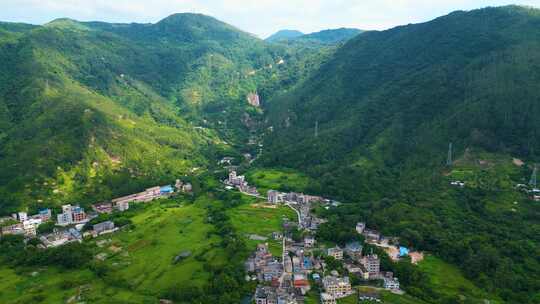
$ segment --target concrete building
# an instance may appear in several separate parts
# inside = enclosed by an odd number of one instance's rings
[[[362,255],[362,245],[359,243],[361,242],[350,242],[346,244],[345,251],[350,257],[357,260],[361,259]]]
[[[231,171],[229,174],[228,183],[232,185],[237,186],[244,185],[245,183],[245,177],[240,175],[239,177],[239,174],[238,176],[236,171]]]
[[[369,278],[375,278],[379,276],[380,270],[380,260],[376,254],[370,254],[363,259],[363,264],[369,274]]]
[[[19,212],[18,214],[18,218],[20,222],[23,222],[27,220],[28,218],[28,216],[26,212]]]
[[[192,192],[193,188],[191,183],[187,183],[182,186],[182,191],[186,193],[188,193]]]
[[[93,230],[96,235],[99,235],[105,232],[109,231],[114,230],[115,227],[114,222],[110,221],[107,221],[93,225]]]
[[[361,222],[358,222],[356,226],[356,229],[357,233],[361,234],[365,231],[364,230],[366,227],[365,223]]]
[[[337,304],[337,301],[335,297],[331,294],[323,292],[323,293],[320,294],[320,303],[323,304]]]
[[[129,202],[125,201],[120,201],[122,202],[117,202],[115,206],[118,211],[123,212],[129,209]]]
[[[342,249],[338,247],[333,247],[335,248],[329,248],[327,251],[327,255],[330,256],[334,257],[337,260],[342,260],[343,258],[343,251]]]
[[[46,208],[38,211],[38,214],[42,221],[44,222],[50,220],[52,216],[52,213],[50,209]]]
[[[283,202],[283,198],[281,194],[281,193],[275,190],[269,190],[267,193],[267,198],[268,202],[272,204],[276,204],[282,202]]]
[[[390,277],[385,277],[383,278],[384,282],[384,288],[390,290],[399,290],[400,288],[400,284],[398,278]]]
[[[352,293],[352,287],[348,277],[325,276],[323,279],[323,285],[326,292],[332,295],[336,298],[340,298],[348,296]]]
[[[258,304],[277,304],[277,295],[274,289],[270,287],[266,286],[258,286],[255,292],[255,303]]]
[[[78,206],[72,206],[69,204],[62,206],[62,213],[57,215],[57,224],[61,226],[64,226],[72,224],[76,224],[81,223],[87,220],[87,217],[85,211],[84,213],[84,209]]]
[[[310,236],[306,236],[304,239],[304,246],[307,247],[313,247],[315,245],[316,241],[314,237]]]

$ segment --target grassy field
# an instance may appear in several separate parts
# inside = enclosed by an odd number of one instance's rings
[[[445,296],[456,297],[460,297],[471,300],[474,302],[483,302],[483,299],[487,299],[491,301],[492,304],[501,303],[500,299],[488,294],[477,287],[471,282],[465,278],[458,268],[439,259],[433,256],[428,255],[423,261],[418,264],[420,268],[429,275],[433,289]]]
[[[292,170],[264,169],[259,168],[247,172],[246,176],[248,181],[256,186],[261,194],[265,195],[267,191],[271,189],[284,191],[305,192],[309,184],[315,182],[305,175],[299,173]]]
[[[222,256],[220,248],[215,245],[220,240],[215,236],[208,239],[208,232],[213,228],[204,222],[206,211],[196,204],[182,206],[163,201],[153,203],[132,218],[135,228],[100,237],[90,242],[95,244],[95,255],[103,253],[108,257],[100,264],[107,269],[105,277],[98,277],[90,270],[65,271],[51,267],[36,269],[17,269],[16,271],[6,267],[0,267],[0,303],[12,304],[19,303],[64,303],[73,296],[81,295],[80,301],[91,303],[154,303],[164,291],[174,285],[201,285],[207,282],[210,276],[203,268],[204,263],[226,263]],[[174,257],[183,251],[191,251],[191,256],[176,264],[172,263]]]
[[[111,244],[103,247],[102,252],[113,255],[106,263],[113,269],[118,277],[128,282],[130,289],[141,292],[156,291],[156,286],[163,290],[175,284],[202,284],[208,280],[208,274],[204,272],[202,260],[212,260],[217,263],[225,263],[219,257],[219,250],[215,248],[218,241],[216,237],[208,238],[207,235],[213,227],[204,223],[205,211],[195,205],[167,208],[156,205],[131,219],[137,228],[132,231],[128,231],[114,235],[111,239]],[[173,266],[172,261],[181,251],[190,251],[192,256]],[[122,249],[116,253],[112,253],[110,245]]]
[[[281,242],[271,239],[272,232],[277,231],[282,231],[282,220],[285,216],[291,220],[296,220],[296,214],[290,208],[282,206],[275,208],[265,208],[265,203],[257,203],[253,199],[251,203],[246,203],[228,211],[232,223],[239,234],[244,235],[248,235],[253,234],[265,237],[268,237],[269,248],[274,255],[281,256],[282,248]],[[263,241],[251,240],[247,239],[247,244],[250,249],[254,249],[258,243],[264,242]]]

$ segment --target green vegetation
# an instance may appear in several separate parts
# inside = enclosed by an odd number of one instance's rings
[[[300,192],[313,193],[313,191],[317,189],[315,181],[307,176],[294,170],[288,169],[274,169],[259,168],[248,171],[246,177],[249,182],[257,186],[260,194],[264,196],[268,190],[272,189],[287,192],[291,191]]]
[[[505,301],[519,303],[537,303],[540,285],[540,261],[536,258],[540,249],[540,208],[522,193],[514,189],[515,184],[527,182],[540,149],[539,121],[532,118],[540,114],[537,100],[539,91],[535,67],[540,65],[539,46],[540,33],[534,25],[540,21],[538,10],[514,6],[453,13],[424,24],[404,26],[381,32],[367,32],[349,41],[306,80],[293,89],[272,99],[268,106],[268,125],[274,128],[266,137],[262,163],[268,167],[283,166],[299,170],[324,185],[322,193],[350,203],[327,214],[334,222],[354,227],[356,221],[366,221],[368,226],[382,230],[384,234],[399,236],[404,244],[429,251],[460,268],[466,278],[489,293],[498,295]],[[445,167],[449,142],[453,143],[453,168]],[[464,179],[468,185],[463,189],[449,185],[453,178]],[[520,167],[512,164],[512,157],[518,157],[526,163]]]
[[[176,178],[190,173],[192,168],[209,167],[222,155],[241,151],[251,132],[256,132],[262,118],[262,111],[247,104],[247,93],[258,91],[263,102],[277,92],[291,87],[313,70],[326,55],[318,50],[266,44],[261,40],[210,17],[193,14],[176,14],[154,24],[112,24],[59,19],[43,26],[27,26],[8,23],[0,24],[0,60],[12,63],[0,70],[0,165],[0,214],[8,214],[22,207],[33,209],[56,206],[64,202],[79,202],[86,206],[91,203],[138,191],[158,183],[170,182]]]
[[[272,239],[272,232],[283,232],[283,218],[287,218],[292,221],[297,221],[295,212],[289,208],[282,206],[275,208],[269,208],[272,206],[267,206],[257,200],[251,200],[251,202],[246,203],[227,211],[232,221],[231,222],[237,232],[247,238],[252,234],[268,238],[265,242],[269,243],[269,248],[273,255],[278,256],[282,256],[282,245],[281,241]],[[251,240],[247,239],[246,242],[249,250],[254,250],[257,244],[263,241]]]
[[[131,211],[131,225],[119,232],[80,244],[68,245],[39,252],[33,259],[29,258],[34,249],[26,247],[15,238],[1,238],[2,258],[2,279],[7,281],[0,289],[0,303],[24,303],[31,301],[38,303],[58,303],[77,295],[83,300],[94,303],[153,303],[158,298],[169,298],[181,302],[197,297],[201,303],[214,303],[217,297],[224,303],[237,303],[245,294],[249,285],[237,285],[243,278],[242,260],[238,259],[238,264],[229,262],[248,253],[241,241],[231,241],[235,231],[227,229],[227,223],[220,218],[215,206],[226,203],[207,196],[199,196],[194,204],[187,204],[181,199],[157,201]],[[186,252],[187,256],[175,261],[176,256]],[[213,221],[207,220],[209,214]],[[62,259],[56,259],[57,253]]]
[[[455,301],[462,299],[467,302],[475,303],[479,303],[486,299],[487,299],[492,303],[501,303],[499,299],[483,291],[467,279],[466,279],[458,268],[443,261],[433,256],[428,255],[419,265],[420,269],[428,275],[430,288],[436,291],[449,301],[452,299]]]

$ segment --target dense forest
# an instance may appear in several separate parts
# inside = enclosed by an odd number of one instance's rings
[[[268,124],[274,131],[268,133],[263,161],[264,165],[297,168],[320,181],[311,191],[331,195],[348,202],[335,216],[336,223],[366,221],[371,225],[400,236],[404,242],[435,253],[457,265],[480,286],[513,303],[534,303],[538,301],[540,273],[539,205],[513,189],[517,183],[526,183],[538,156],[540,145],[539,122],[535,117],[539,115],[540,12],[534,9],[512,6],[453,13],[427,23],[404,26],[381,32],[366,32],[345,44],[307,80],[294,89],[271,100],[268,105]],[[465,178],[458,173],[469,172],[470,187],[457,191],[449,186],[453,178]],[[526,160],[526,166],[511,166],[513,156]],[[449,143],[453,143],[451,154],[455,162],[446,167]],[[520,211],[507,207],[513,200],[522,206]],[[338,234],[340,225],[335,225],[331,233]]]
[[[0,213],[9,214],[21,206],[32,208],[54,206],[66,201],[76,201],[85,204],[129,193],[163,182],[169,182],[197,167],[203,167],[225,153],[235,153],[247,140],[250,133],[262,119],[262,110],[247,104],[246,95],[258,91],[263,103],[276,92],[287,89],[302,79],[334,50],[333,46],[290,47],[283,45],[267,45],[261,40],[208,16],[193,14],[175,14],[155,24],[113,24],[59,19],[42,26],[6,23],[0,23],[0,62],[4,62],[0,75]]]
[[[190,301],[236,303],[248,292],[239,263],[249,252],[225,212],[240,203],[239,197],[220,192],[192,176],[209,169],[223,156],[238,156],[257,148],[245,146],[250,137],[263,134],[263,151],[254,166],[288,169],[312,177],[306,192],[332,197],[344,203],[338,208],[319,211],[329,221],[320,228],[319,238],[344,243],[357,236],[352,228],[360,220],[388,235],[398,236],[404,245],[429,252],[460,267],[465,276],[482,289],[510,303],[540,303],[540,205],[514,187],[527,181],[539,160],[540,142],[540,53],[540,10],[510,6],[453,13],[426,23],[396,27],[387,31],[329,30],[306,35],[287,31],[266,42],[210,17],[197,14],[175,14],[155,24],[116,24],[59,19],[42,26],[0,22],[0,216],[23,209],[32,213],[42,207],[54,207],[66,202],[86,205],[173,181],[181,175],[193,180],[196,195],[192,199],[206,197],[213,202],[205,207],[206,223],[214,227],[208,237],[217,236],[229,266],[204,265],[206,271],[216,276],[202,287],[173,286],[162,295],[179,302]],[[56,249],[41,250],[17,237],[0,238],[0,258],[11,267],[89,267],[98,278],[105,272],[94,264],[87,245],[69,245],[62,254]],[[426,276],[405,264],[389,265],[403,279],[405,291],[430,303],[461,303],[459,298],[444,298],[435,290],[425,290]],[[262,105],[250,106],[245,96],[258,92]],[[103,218],[121,225],[133,225],[128,217]],[[450,181],[465,181],[465,187],[452,187]]]

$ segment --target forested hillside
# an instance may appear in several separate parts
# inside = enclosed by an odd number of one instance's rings
[[[139,190],[143,187],[167,181],[214,161],[216,156],[247,140],[250,129],[262,118],[261,111],[247,104],[246,94],[258,91],[263,102],[275,92],[290,87],[317,65],[319,53],[309,49],[295,49],[283,46],[267,46],[263,41],[208,16],[193,14],[175,14],[155,24],[110,24],[98,22],[83,23],[68,19],[59,19],[42,26],[7,23],[0,23],[0,131],[0,211],[5,215],[22,205],[33,208],[58,205],[62,202],[79,202],[84,204]]]
[[[345,204],[328,227],[339,230],[339,223],[353,224],[358,220],[367,220],[371,225],[397,235],[414,246],[431,251],[460,266],[464,272],[480,286],[512,303],[537,303],[540,273],[539,205],[514,189],[515,183],[526,183],[539,156],[540,140],[539,128],[540,102],[539,72],[540,62],[540,10],[511,6],[453,13],[424,24],[404,26],[381,32],[367,32],[347,42],[309,79],[295,89],[268,102],[268,126],[274,130],[268,133],[263,160],[264,165],[292,167],[307,173],[321,182],[310,191],[333,195],[354,204]],[[440,293],[423,290],[410,290],[428,301],[441,301]],[[460,191],[450,188],[450,180],[469,178],[467,187]],[[449,143],[453,143],[452,157],[456,160],[453,166],[446,167]],[[525,165],[512,165],[512,156],[525,160]]]

